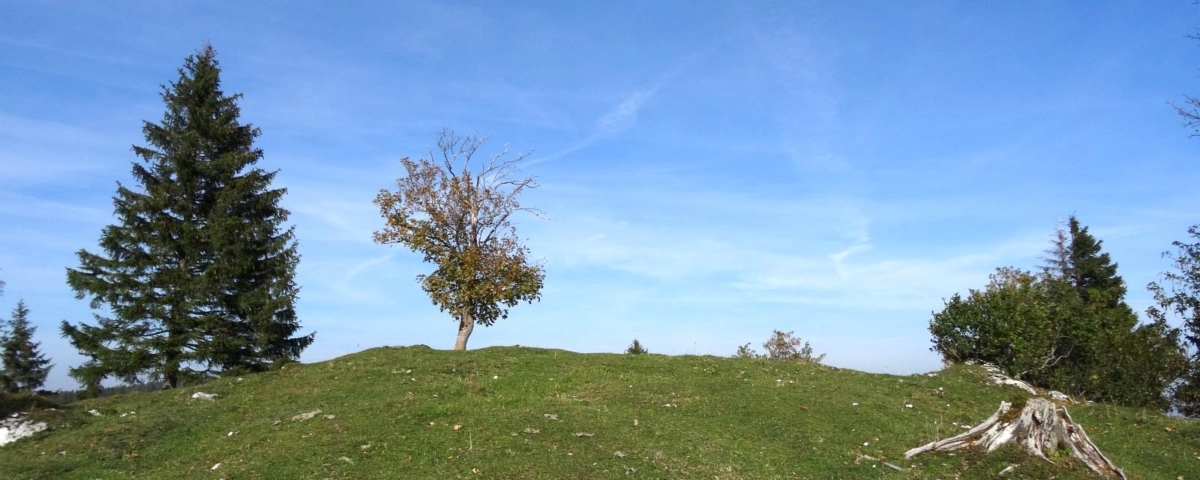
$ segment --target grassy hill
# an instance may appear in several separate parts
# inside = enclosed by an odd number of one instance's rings
[[[1005,478],[1091,478],[1085,470],[1060,457],[1061,469],[1011,450],[989,454],[925,455],[904,461],[905,450],[955,433],[988,417],[1002,401],[1023,394],[1017,389],[986,385],[982,369],[962,365],[934,374],[907,376],[877,375],[822,366],[700,356],[578,354],[564,351],[511,347],[455,352],[418,347],[372,349],[329,361],[162,392],[132,394],[76,403],[62,410],[36,410],[34,415],[51,423],[51,430],[0,449],[0,478],[108,479],[123,478],[301,479],[438,478],[693,478],[702,479],[775,478],[990,478],[1015,461],[1022,465]],[[1097,405],[1069,409],[1105,453],[1135,479],[1200,479],[1200,422],[1167,418],[1150,411]],[[190,398],[196,390],[219,395],[214,402]],[[317,410],[321,411],[306,421],[292,417]],[[884,465],[885,461],[907,469],[899,472]]]

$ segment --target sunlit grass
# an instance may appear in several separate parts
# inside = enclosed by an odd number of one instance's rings
[[[1063,458],[1058,468],[1011,450],[991,454],[925,455],[905,461],[902,452],[929,441],[950,436],[983,419],[1019,391],[985,384],[981,370],[959,366],[933,375],[898,376],[869,374],[819,365],[696,356],[590,354],[512,347],[456,352],[410,347],[373,349],[334,360],[164,392],[140,393],[80,402],[63,411],[41,411],[52,424],[52,430],[0,449],[0,478],[545,478],[991,478],[1014,461],[1022,464],[1006,478],[1091,478],[1087,472]],[[1169,418],[1147,411],[1098,405],[1070,409],[1104,452],[1133,478],[1200,478],[1200,426],[1198,422]],[[195,390],[218,394],[215,402],[190,399]],[[295,415],[321,410],[310,420],[291,420]],[[104,414],[98,418],[85,413],[93,408]]]

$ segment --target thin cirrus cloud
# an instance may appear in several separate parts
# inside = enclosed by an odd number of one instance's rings
[[[626,96],[614,107],[598,118],[586,136],[560,151],[548,155],[535,157],[526,162],[524,166],[528,168],[538,164],[557,160],[589,147],[601,139],[615,135],[631,128],[636,124],[638,115],[649,99],[653,97],[655,89],[634,92]]]
[[[699,51],[674,60],[671,67],[660,73],[650,85],[623,95],[619,101],[596,119],[592,127],[583,137],[566,148],[555,153],[530,159],[526,164],[527,167],[559,159],[584,149],[603,139],[612,138],[635,127],[643,110],[648,107],[661,91],[682,76],[688,74],[692,68],[707,55],[706,51]]]

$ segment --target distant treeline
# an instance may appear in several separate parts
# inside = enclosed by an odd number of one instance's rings
[[[106,387],[94,392],[90,392],[86,389],[70,390],[59,390],[55,391],[45,390],[40,390],[36,393],[41,396],[54,402],[61,405],[67,404],[79,400],[90,398],[99,398],[135,392],[149,392],[161,390],[164,384],[161,380],[152,382]]]

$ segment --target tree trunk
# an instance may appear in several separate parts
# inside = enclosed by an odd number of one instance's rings
[[[163,373],[163,385],[160,387],[164,390],[178,387],[178,382],[180,363],[175,353],[171,352],[166,354]]]
[[[160,388],[164,390],[178,387],[179,376],[181,363],[180,358],[182,354],[181,350],[176,347],[175,344],[181,335],[175,327],[168,328],[167,347],[163,349],[162,354],[164,358],[162,376],[163,384]]]
[[[455,350],[462,351],[466,351],[467,342],[474,328],[474,321],[470,313],[464,311],[460,315],[460,323],[455,345]]]
[[[1010,402],[1002,402],[998,410],[986,420],[968,431],[954,437],[937,441],[912,449],[905,453],[906,459],[928,451],[949,451],[974,447],[990,452],[1010,443],[1017,442],[1033,455],[1054,464],[1046,455],[1046,451],[1065,450],[1093,471],[1104,477],[1126,478],[1122,470],[1116,467],[1098,448],[1090,439],[1081,426],[1075,423],[1064,406],[1058,406],[1046,398],[1030,397],[1023,409],[1015,416],[1008,414],[1012,406]]]

